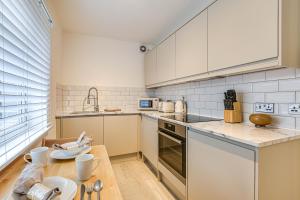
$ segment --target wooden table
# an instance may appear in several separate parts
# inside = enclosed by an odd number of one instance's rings
[[[111,164],[106,150],[102,144],[97,146],[93,146],[92,149],[91,154],[100,159],[100,163],[93,175],[89,180],[84,182],[86,185],[94,183],[98,178],[103,182],[104,186],[101,192],[101,199],[106,200],[121,200],[123,199],[118,186]],[[62,161],[50,159],[50,163],[45,169],[45,177],[50,176],[61,176],[66,178],[71,179],[77,183],[78,187],[77,193],[75,199],[76,200],[80,200],[80,185],[81,183],[76,177],[75,160],[70,160]],[[16,162],[2,172],[0,178],[0,199],[6,199],[12,189],[14,183],[19,175],[23,169],[25,165],[23,158],[19,158]],[[93,193],[92,199],[96,199],[96,193]],[[84,196],[87,198],[87,195]]]

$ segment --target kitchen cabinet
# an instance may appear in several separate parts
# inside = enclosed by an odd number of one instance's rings
[[[157,81],[157,75],[156,58],[156,49],[155,49],[148,51],[145,55],[145,64],[144,62],[145,70],[145,84],[148,85],[155,84]]]
[[[103,117],[97,117],[99,116],[95,117],[79,117],[61,118],[60,121],[61,131],[60,136],[61,138],[78,137],[84,131],[85,131],[87,135],[93,138],[93,145],[98,145],[103,144]]]
[[[279,32],[278,30],[279,26],[279,0],[245,0],[241,1],[229,0],[218,0],[208,8],[208,70],[211,71],[257,62],[278,57],[279,52],[279,40],[278,42]]]
[[[143,154],[152,165],[156,168],[157,168],[158,158],[158,132],[157,134],[158,126],[158,120],[146,116],[142,116],[141,131],[141,149]]]
[[[138,151],[138,132],[139,128],[138,119],[139,116],[135,115],[123,115],[118,116],[114,115],[116,116],[104,116],[104,145],[106,146],[109,156],[116,156],[118,155],[134,153]]]
[[[175,34],[173,34],[159,45],[157,48],[157,81],[159,82],[163,82],[171,80],[175,78]]]
[[[194,75],[207,72],[207,10],[204,10],[195,18],[176,32],[176,78],[180,78]]]
[[[212,200],[241,200],[239,199],[248,200],[255,200],[255,151],[251,150],[219,140],[197,133],[189,131],[188,134],[188,199],[191,200],[207,199]]]
[[[258,147],[245,144],[198,130],[191,129],[188,131],[187,152],[187,168],[188,200],[195,200],[201,199],[218,200],[220,199],[225,200],[281,200],[285,199],[292,200],[300,200],[300,174],[299,170],[300,166],[300,140],[293,140],[267,146]]]

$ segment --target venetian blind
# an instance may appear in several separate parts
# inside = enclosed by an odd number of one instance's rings
[[[10,162],[30,145],[43,135],[48,130],[49,124],[49,119],[50,65],[50,31],[51,25],[47,16],[44,11],[41,0],[0,0],[0,64],[0,169]]]

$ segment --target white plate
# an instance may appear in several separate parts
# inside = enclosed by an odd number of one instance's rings
[[[77,184],[73,181],[72,180],[57,176],[52,176],[54,177],[46,177],[43,182],[44,185],[52,189],[53,188],[58,187],[62,192],[62,194],[54,199],[55,200],[73,200],[76,195],[77,189]]]
[[[87,146],[85,147],[84,147],[81,153],[74,155],[67,154],[65,150],[54,150],[50,153],[50,157],[54,159],[60,160],[64,160],[73,159],[77,157],[79,155],[89,153],[92,149],[92,147],[91,146]]]
[[[76,195],[77,191],[77,186],[75,182],[69,179],[57,176],[52,176],[54,177],[48,177],[44,178],[44,180],[42,184],[52,189],[56,187],[58,187],[62,192],[63,193],[54,199],[55,200],[73,200]],[[14,200],[19,199],[17,198],[19,197],[14,194],[13,194],[6,200]]]

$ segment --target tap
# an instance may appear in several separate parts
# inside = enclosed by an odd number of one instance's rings
[[[87,100],[87,104],[90,104],[92,99],[94,102],[94,110],[95,112],[99,112],[98,96],[98,92],[97,88],[93,87],[91,87],[88,92]],[[96,95],[91,94],[91,92],[94,90],[96,94]]]

